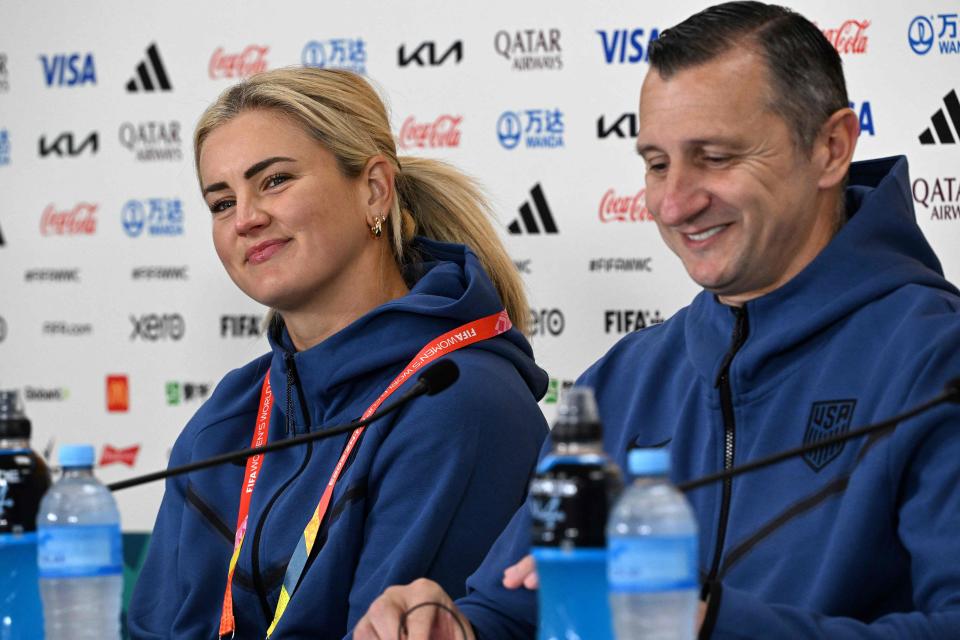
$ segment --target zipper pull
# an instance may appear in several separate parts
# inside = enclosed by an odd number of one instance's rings
[[[288,352],[284,356],[284,360],[286,368],[286,402],[285,429],[288,436],[292,433],[296,435],[296,426],[292,419],[293,407],[293,397],[291,392],[293,385],[297,383],[296,378],[296,369],[294,361],[294,355]]]

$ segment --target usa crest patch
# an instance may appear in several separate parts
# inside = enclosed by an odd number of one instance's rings
[[[848,432],[852,423],[856,400],[852,399],[820,401],[813,403],[803,442],[805,444],[812,444],[834,436]],[[838,456],[843,450],[845,443],[838,443],[805,453],[803,457],[806,462],[816,473]]]

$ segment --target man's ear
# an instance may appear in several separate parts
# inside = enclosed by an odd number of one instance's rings
[[[858,117],[852,109],[844,108],[833,113],[823,125],[814,145],[813,158],[820,168],[821,175],[817,185],[822,189],[830,189],[840,184],[846,176],[854,154],[860,131]]]

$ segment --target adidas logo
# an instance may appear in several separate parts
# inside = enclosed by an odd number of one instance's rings
[[[128,92],[139,92],[168,91],[172,90],[167,74],[155,43],[147,48],[147,59],[141,62],[136,69],[136,75],[128,81],[126,88]]]
[[[960,100],[956,90],[951,90],[943,99],[947,114],[945,114],[944,109],[940,109],[930,118],[940,144],[955,144],[960,136]],[[937,144],[932,131],[929,126],[919,137],[920,143],[926,145]],[[952,123],[956,134],[951,130],[947,120],[947,115]]]
[[[524,202],[519,208],[520,219],[512,221],[508,226],[509,234],[540,234],[542,225],[543,233],[550,234],[557,234],[558,230],[539,183],[537,183],[530,191],[537,217],[532,209],[529,202]],[[540,219],[538,224],[537,215]],[[523,226],[521,230],[521,221]]]

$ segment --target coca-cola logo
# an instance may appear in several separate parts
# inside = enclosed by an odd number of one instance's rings
[[[269,51],[269,46],[248,45],[242,52],[233,54],[226,54],[223,47],[217,48],[211,58],[208,69],[210,79],[235,79],[244,78],[265,71],[267,67],[266,55]]]
[[[830,28],[822,29],[823,34],[840,54],[862,54],[866,52],[868,44],[868,38],[864,33],[871,23],[869,20],[851,20],[844,21],[838,28]]]
[[[97,204],[82,202],[75,205],[71,210],[58,211],[53,204],[48,205],[41,216],[40,231],[42,235],[91,235],[95,233],[97,225],[96,213],[98,208]]]
[[[632,222],[653,221],[653,216],[646,207],[645,196],[645,188],[641,188],[637,193],[622,196],[618,195],[614,189],[609,189],[604,193],[599,206],[599,218],[602,223],[617,222]]]
[[[421,123],[416,122],[414,116],[409,116],[404,122],[400,131],[398,143],[401,148],[431,148],[458,147],[460,143],[460,127],[463,117],[445,114],[437,117],[433,122]]]

